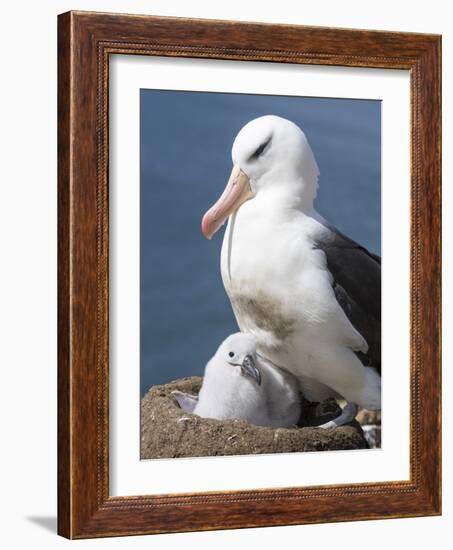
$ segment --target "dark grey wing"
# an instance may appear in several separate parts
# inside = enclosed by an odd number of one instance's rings
[[[365,338],[369,348],[367,354],[357,353],[364,365],[371,366],[381,373],[381,260],[379,256],[371,253],[365,248],[344,235],[332,226],[326,226],[327,233],[315,242],[314,247],[323,251],[326,256],[327,266],[333,278],[332,286],[338,302],[349,319],[358,332]]]

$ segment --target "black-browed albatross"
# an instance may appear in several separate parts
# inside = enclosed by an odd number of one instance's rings
[[[254,119],[244,126],[235,139],[232,150],[233,170],[223,194],[202,218],[202,231],[208,239],[228,220],[221,253],[221,272],[224,285],[241,331],[253,334],[257,339],[259,353],[276,365],[297,376],[306,399],[320,402],[326,399],[342,397],[348,402],[341,416],[323,427],[333,427],[349,421],[355,416],[358,406],[371,410],[381,409],[380,354],[380,259],[327,223],[314,208],[319,172],[313,153],[303,131],[291,121],[271,115]]]

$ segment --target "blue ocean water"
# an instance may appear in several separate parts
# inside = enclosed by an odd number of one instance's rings
[[[290,119],[303,129],[314,152],[321,173],[316,208],[331,223],[373,252],[381,254],[381,101],[357,100],[150,90],[141,90],[140,100],[141,164],[141,266],[141,385],[142,396],[152,385],[165,383],[180,377],[202,374],[205,365],[223,339],[238,329],[220,278],[220,251],[223,235],[223,229],[210,242],[203,237],[200,227],[201,217],[222,192],[231,170],[231,147],[238,130],[251,119],[267,114],[274,114]]]

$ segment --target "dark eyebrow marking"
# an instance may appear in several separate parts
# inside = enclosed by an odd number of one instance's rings
[[[259,146],[249,158],[249,161],[256,159],[261,155],[267,146],[268,146],[272,139],[272,136],[270,136],[266,141]]]

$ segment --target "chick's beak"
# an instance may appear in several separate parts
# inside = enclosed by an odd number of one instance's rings
[[[258,369],[255,364],[255,360],[253,356],[248,353],[244,358],[244,359],[241,365],[241,373],[245,376],[252,378],[259,385],[261,385],[261,375]]]

